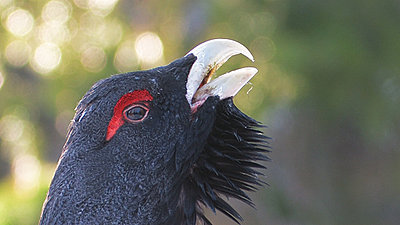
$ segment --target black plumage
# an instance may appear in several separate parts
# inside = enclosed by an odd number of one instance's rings
[[[213,211],[219,210],[239,224],[242,219],[238,212],[229,205],[221,196],[236,198],[251,206],[254,206],[251,200],[245,191],[256,191],[257,187],[261,186],[265,183],[258,178],[264,174],[256,170],[266,168],[260,162],[270,160],[264,153],[269,152],[269,147],[268,138],[259,129],[263,127],[260,123],[242,113],[233,103],[232,97],[218,102],[216,109],[216,114],[214,124],[203,149],[193,160],[189,165],[192,165],[187,176],[182,176],[182,190],[178,193],[174,193],[171,197],[178,195],[185,200],[178,204],[179,209],[173,217],[165,224],[193,224],[197,217],[206,224],[212,224],[203,214],[200,206],[205,206],[209,208]]]
[[[264,183],[259,179],[259,169],[265,169],[260,163],[269,159],[264,153],[268,151],[268,139],[263,134],[260,123],[247,116],[234,106],[232,98],[220,99],[216,96],[210,96],[194,113],[185,97],[187,77],[196,57],[190,54],[167,65],[150,70],[116,75],[98,82],[87,92],[77,107],[75,116],[70,126],[67,140],[43,208],[40,224],[161,224],[194,225],[198,220],[208,224],[212,224],[202,213],[203,206],[222,212],[238,223],[242,220],[239,213],[224,200],[223,196],[236,198],[253,207],[252,201],[245,192],[255,190]],[[149,113],[141,123],[131,123],[125,119],[119,124],[115,134],[110,135],[110,124],[115,116],[117,106],[123,97],[138,90],[149,92],[149,97],[134,104],[144,104]]]

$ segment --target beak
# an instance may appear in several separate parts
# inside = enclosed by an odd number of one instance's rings
[[[187,88],[187,92],[186,97],[193,110],[203,103],[210,96],[219,96],[221,100],[230,97],[235,96],[238,92],[258,71],[256,68],[250,67],[243,68],[224,74],[213,80],[211,80],[213,73],[219,68],[231,57],[238,54],[242,54],[254,62],[253,56],[245,46],[235,41],[227,39],[215,39],[204,42],[196,47],[187,54],[193,54],[198,58],[194,63],[189,73],[186,86]]]

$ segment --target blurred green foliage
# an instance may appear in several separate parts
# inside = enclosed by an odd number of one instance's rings
[[[268,163],[267,180],[271,186],[254,194],[258,211],[238,204],[247,224],[397,224],[400,219],[400,81],[400,3],[393,0],[376,1],[312,0],[217,0],[197,1],[60,0],[44,1],[0,0],[1,25],[0,30],[0,224],[37,224],[42,204],[63,144],[68,124],[73,115],[73,109],[79,100],[95,81],[116,73],[145,69],[165,64],[182,56],[197,44],[211,38],[230,38],[243,43],[254,54],[259,74],[239,94],[235,100],[240,109],[268,124],[267,134],[273,137],[273,162]],[[242,57],[233,57],[218,73],[252,64]],[[213,220],[218,224],[231,224],[218,214]]]

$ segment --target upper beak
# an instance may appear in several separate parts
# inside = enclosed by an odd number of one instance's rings
[[[198,58],[194,63],[189,73],[187,83],[186,85],[187,89],[186,97],[192,109],[200,105],[210,96],[219,96],[221,100],[235,95],[258,71],[256,68],[250,67],[242,68],[222,75],[210,82],[213,73],[227,61],[231,57],[238,54],[242,54],[254,62],[253,56],[245,46],[235,41],[227,39],[214,39],[205,42],[197,46],[188,53],[194,55]]]

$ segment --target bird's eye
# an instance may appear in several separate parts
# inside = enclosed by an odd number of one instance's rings
[[[149,109],[146,107],[142,105],[138,105],[136,104],[129,107],[124,110],[124,115],[125,119],[129,122],[134,122],[134,123],[143,121],[147,116]]]

